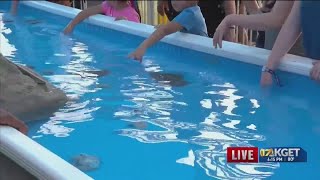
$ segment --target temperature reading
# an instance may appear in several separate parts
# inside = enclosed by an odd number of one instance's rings
[[[294,161],[294,157],[288,157],[288,161]]]

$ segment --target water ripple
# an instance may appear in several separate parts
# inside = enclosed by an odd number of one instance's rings
[[[175,101],[176,97],[183,96],[181,92],[173,91],[171,87],[160,85],[154,82],[151,82],[146,78],[136,75],[124,78],[126,83],[122,86],[121,93],[130,101],[135,105],[123,105],[118,111],[114,113],[115,117],[128,122],[140,122],[142,121],[153,124],[164,129],[160,131],[156,131],[137,129],[122,129],[117,131],[117,134],[135,139],[143,143],[162,143],[173,142],[193,144],[204,148],[188,151],[188,157],[179,159],[175,162],[192,166],[196,163],[203,169],[208,176],[220,179],[262,179],[271,176],[274,170],[279,168],[279,164],[266,164],[262,163],[256,164],[230,164],[226,163],[226,148],[230,146],[252,146],[250,142],[261,141],[265,141],[265,136],[257,134],[256,126],[253,124],[247,125],[247,131],[236,127],[241,124],[241,118],[236,120],[231,117],[240,117],[233,111],[238,107],[237,101],[245,98],[237,93],[239,92],[234,85],[230,83],[218,84],[209,85],[203,93],[209,96],[215,96],[209,99],[201,99],[199,105],[203,108],[209,110],[213,109],[212,99],[216,99],[215,104],[225,108],[222,113],[211,111],[203,121],[198,124],[180,121],[171,118],[172,112],[180,108],[173,105],[184,107],[188,106],[187,102]],[[146,71],[162,71],[159,65],[155,64],[150,60],[144,63],[146,67]],[[260,108],[258,100],[253,99],[249,99],[254,109]],[[187,136],[180,134],[182,130],[189,131],[197,135]],[[230,119],[223,117],[228,115]]]

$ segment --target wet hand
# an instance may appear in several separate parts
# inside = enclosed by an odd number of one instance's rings
[[[116,17],[115,20],[115,21],[124,20],[129,20],[127,18],[123,16],[118,16],[120,17]]]
[[[267,87],[272,85],[273,83],[272,74],[271,74],[267,72],[262,72],[261,76],[260,85],[263,87]]]
[[[71,33],[73,30],[73,26],[69,24],[64,30],[65,31],[63,31],[65,35],[66,33],[66,35]]]
[[[311,79],[316,80],[314,81],[319,81],[320,83],[320,62],[313,62],[313,68],[311,70],[310,75]]]
[[[143,55],[145,54],[145,50],[143,48],[139,48],[137,49],[132,53],[129,55],[129,58],[140,61],[141,63],[142,61]]]

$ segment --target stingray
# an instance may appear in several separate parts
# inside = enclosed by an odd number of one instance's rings
[[[54,75],[54,72],[52,71],[45,71],[41,73],[44,75],[48,75],[46,76],[50,75]]]
[[[106,84],[98,84],[97,83],[96,88],[100,88],[105,89],[106,88],[110,88],[110,85]]]
[[[185,80],[184,79],[183,75],[170,73],[152,72],[150,74],[152,78],[159,82],[164,82],[165,84],[169,84],[171,86],[176,87],[180,87],[188,85],[188,82]]]
[[[39,20],[26,20],[27,23],[32,24],[38,24],[42,22]]]
[[[82,171],[91,171],[95,170],[99,168],[100,164],[101,163],[99,158],[94,156],[81,153],[82,154],[76,155],[78,156],[73,157],[71,162],[73,166],[74,166]]]
[[[133,128],[140,129],[140,130],[148,128],[147,127],[147,123],[142,121],[137,121],[139,122],[134,122],[128,125],[128,127]]]
[[[99,77],[105,76],[111,73],[107,70],[89,70],[87,71],[83,71],[86,73],[94,74],[98,76]]]

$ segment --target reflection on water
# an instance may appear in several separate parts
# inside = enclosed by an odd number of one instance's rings
[[[118,135],[126,136],[137,140],[143,143],[160,143],[175,142],[186,143],[202,147],[197,149],[192,149],[187,152],[188,156],[180,158],[175,162],[195,167],[195,163],[203,169],[207,175],[219,179],[259,179],[271,176],[274,170],[279,167],[279,164],[269,164],[265,163],[253,164],[230,164],[226,163],[226,148],[230,146],[252,146],[250,142],[259,141],[264,141],[265,137],[256,133],[256,126],[253,124],[246,126],[247,130],[242,130],[237,127],[241,122],[241,116],[233,112],[238,106],[236,101],[245,98],[237,94],[238,90],[235,86],[229,83],[223,84],[214,84],[206,88],[203,93],[206,97],[215,96],[211,98],[201,99],[199,105],[210,113],[199,123],[184,122],[176,119],[172,119],[172,113],[189,105],[185,102],[176,102],[174,98],[183,94],[175,91],[167,84],[159,84],[156,82],[148,83],[147,79],[136,75],[129,77],[125,77],[124,80],[130,80],[131,84],[122,87],[121,91],[134,105],[123,105],[118,111],[114,113],[114,116],[125,121],[141,123],[143,121],[160,127],[164,129],[159,131],[135,128],[130,127],[117,131]],[[148,60],[144,63],[146,71],[150,71],[154,70],[158,72],[162,71],[159,65],[154,64]],[[253,99],[249,99],[252,105],[251,111],[259,108],[259,104],[257,100]],[[213,109],[213,102],[218,107],[223,107],[222,113],[218,112]],[[174,104],[179,106],[174,108]],[[211,101],[215,98],[215,102]]]

